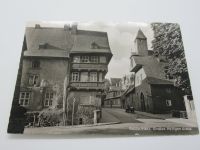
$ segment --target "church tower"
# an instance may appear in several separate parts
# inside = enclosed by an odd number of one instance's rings
[[[142,33],[141,29],[139,29],[136,37],[134,42],[136,43],[134,43],[135,47],[135,53],[138,55],[145,56],[149,55],[148,54],[147,39],[143,32]]]

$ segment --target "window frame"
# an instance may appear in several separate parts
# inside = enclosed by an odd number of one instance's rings
[[[31,92],[22,91],[24,92],[20,92],[19,103],[20,106],[29,106],[30,101],[31,97]],[[23,98],[22,95],[22,94],[24,94]],[[26,96],[29,95],[28,97]],[[21,102],[22,102],[22,103],[21,104]],[[27,102],[27,103],[26,104],[26,102]]]
[[[32,63],[32,69],[39,69],[40,67],[40,61],[38,60],[33,60]]]
[[[89,56],[81,56],[80,58],[80,62],[83,63],[89,63],[90,61],[90,60]]]
[[[99,63],[106,64],[107,62],[108,61],[106,56],[99,56]],[[102,61],[103,60],[105,61]]]
[[[44,104],[45,107],[48,107],[53,105],[53,101],[54,93],[49,91],[45,93],[45,97]],[[48,95],[48,96],[47,97],[47,95]]]
[[[99,57],[97,56],[91,56],[90,58],[90,62],[93,63],[98,63],[99,61]]]
[[[80,63],[81,62],[81,59],[80,56],[73,56],[73,60],[72,60],[73,63]],[[77,60],[76,59],[77,59]],[[76,61],[75,61],[76,60]]]
[[[172,105],[172,100],[167,99],[166,101],[166,105],[167,107],[171,107]]]
[[[39,75],[35,74],[30,74],[28,78],[28,83],[29,85],[33,85],[33,86],[38,84],[39,80]],[[30,79],[31,78],[33,79]]]
[[[92,82],[97,82],[98,81],[97,76],[98,76],[97,72],[90,72],[89,75],[89,81]],[[92,76],[92,74],[96,74],[96,76]],[[94,81],[94,79],[95,79],[95,80]]]
[[[71,79],[72,82],[79,82],[80,80],[80,73],[78,72],[72,72]],[[76,81],[75,79],[74,81],[74,75],[77,74],[77,76],[75,76]]]

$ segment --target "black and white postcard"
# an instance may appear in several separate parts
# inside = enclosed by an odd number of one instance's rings
[[[181,32],[181,27],[176,23],[160,23],[156,22],[148,23],[126,22],[128,23],[100,22],[48,22],[44,21],[38,22],[27,22],[25,30],[23,43],[16,83],[10,115],[8,127],[8,133],[31,134],[57,134],[72,135],[119,136],[184,135],[198,134],[198,127],[196,119],[194,102],[188,72]]]

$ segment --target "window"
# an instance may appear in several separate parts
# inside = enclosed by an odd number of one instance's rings
[[[93,82],[97,82],[97,72],[90,72],[90,81]]]
[[[81,118],[79,118],[79,125],[82,125],[83,123],[83,119]]]
[[[76,63],[80,63],[80,56],[74,56],[73,58],[73,62]]]
[[[100,63],[106,63],[106,57],[104,56],[100,56]]]
[[[98,43],[93,42],[91,44],[91,49],[97,49],[101,47],[97,44]]]
[[[81,56],[81,62],[84,63],[88,63],[89,61],[89,56]]]
[[[28,106],[29,105],[30,97],[30,92],[20,92],[19,104],[22,106]]]
[[[53,92],[49,92],[45,93],[45,101],[44,105],[47,106],[52,106],[53,98]]]
[[[80,78],[81,82],[88,82],[88,72],[81,72],[81,80]]]
[[[29,78],[29,85],[37,85],[39,82],[39,76],[37,75],[30,75]]]
[[[98,63],[98,56],[91,56],[91,63]]]
[[[39,60],[36,60],[32,61],[32,67],[33,69],[37,69],[40,68],[40,61]]]
[[[76,82],[79,81],[79,73],[77,72],[73,72],[72,75],[72,81]]]
[[[101,71],[99,74],[99,82],[102,82],[103,80],[103,73]]]
[[[171,100],[166,100],[166,106],[170,107],[171,105],[172,107],[172,103]]]

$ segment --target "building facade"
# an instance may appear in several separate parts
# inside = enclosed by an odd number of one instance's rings
[[[109,89],[106,94],[106,97],[104,101],[104,105],[105,107],[114,108],[122,108],[121,96],[123,92],[122,89],[122,82],[121,78],[110,78],[110,85]]]
[[[65,25],[64,28],[56,28],[42,27],[36,23],[35,27],[27,27],[25,35],[25,50],[22,56],[22,69],[20,89],[19,100],[19,104],[24,107],[30,112],[39,112],[46,108],[61,108],[65,107],[69,114],[68,118],[75,124],[85,124],[93,122],[94,117],[94,113],[96,110],[101,108],[101,97],[105,87],[104,82],[105,76],[108,70],[108,65],[112,55],[109,45],[107,33],[103,32],[80,30],[77,29],[77,25]],[[67,96],[65,100],[63,92],[67,92]],[[67,101],[67,105],[62,102]],[[72,112],[74,116],[70,118],[71,117]],[[89,117],[85,114],[90,114]],[[71,109],[73,104],[73,110]],[[80,116],[86,116],[84,117],[78,117]]]
[[[179,90],[174,86],[174,82],[166,77],[165,72],[166,61],[154,55],[152,55],[153,51],[148,50],[147,45],[147,39],[141,30],[139,30],[135,40],[135,51],[131,55],[130,59],[131,63],[131,69],[130,71],[134,73],[134,88],[130,88],[128,92],[125,94],[126,100],[126,105],[131,105],[137,110],[146,112],[157,113],[167,113],[173,110],[184,110],[183,96]]]

